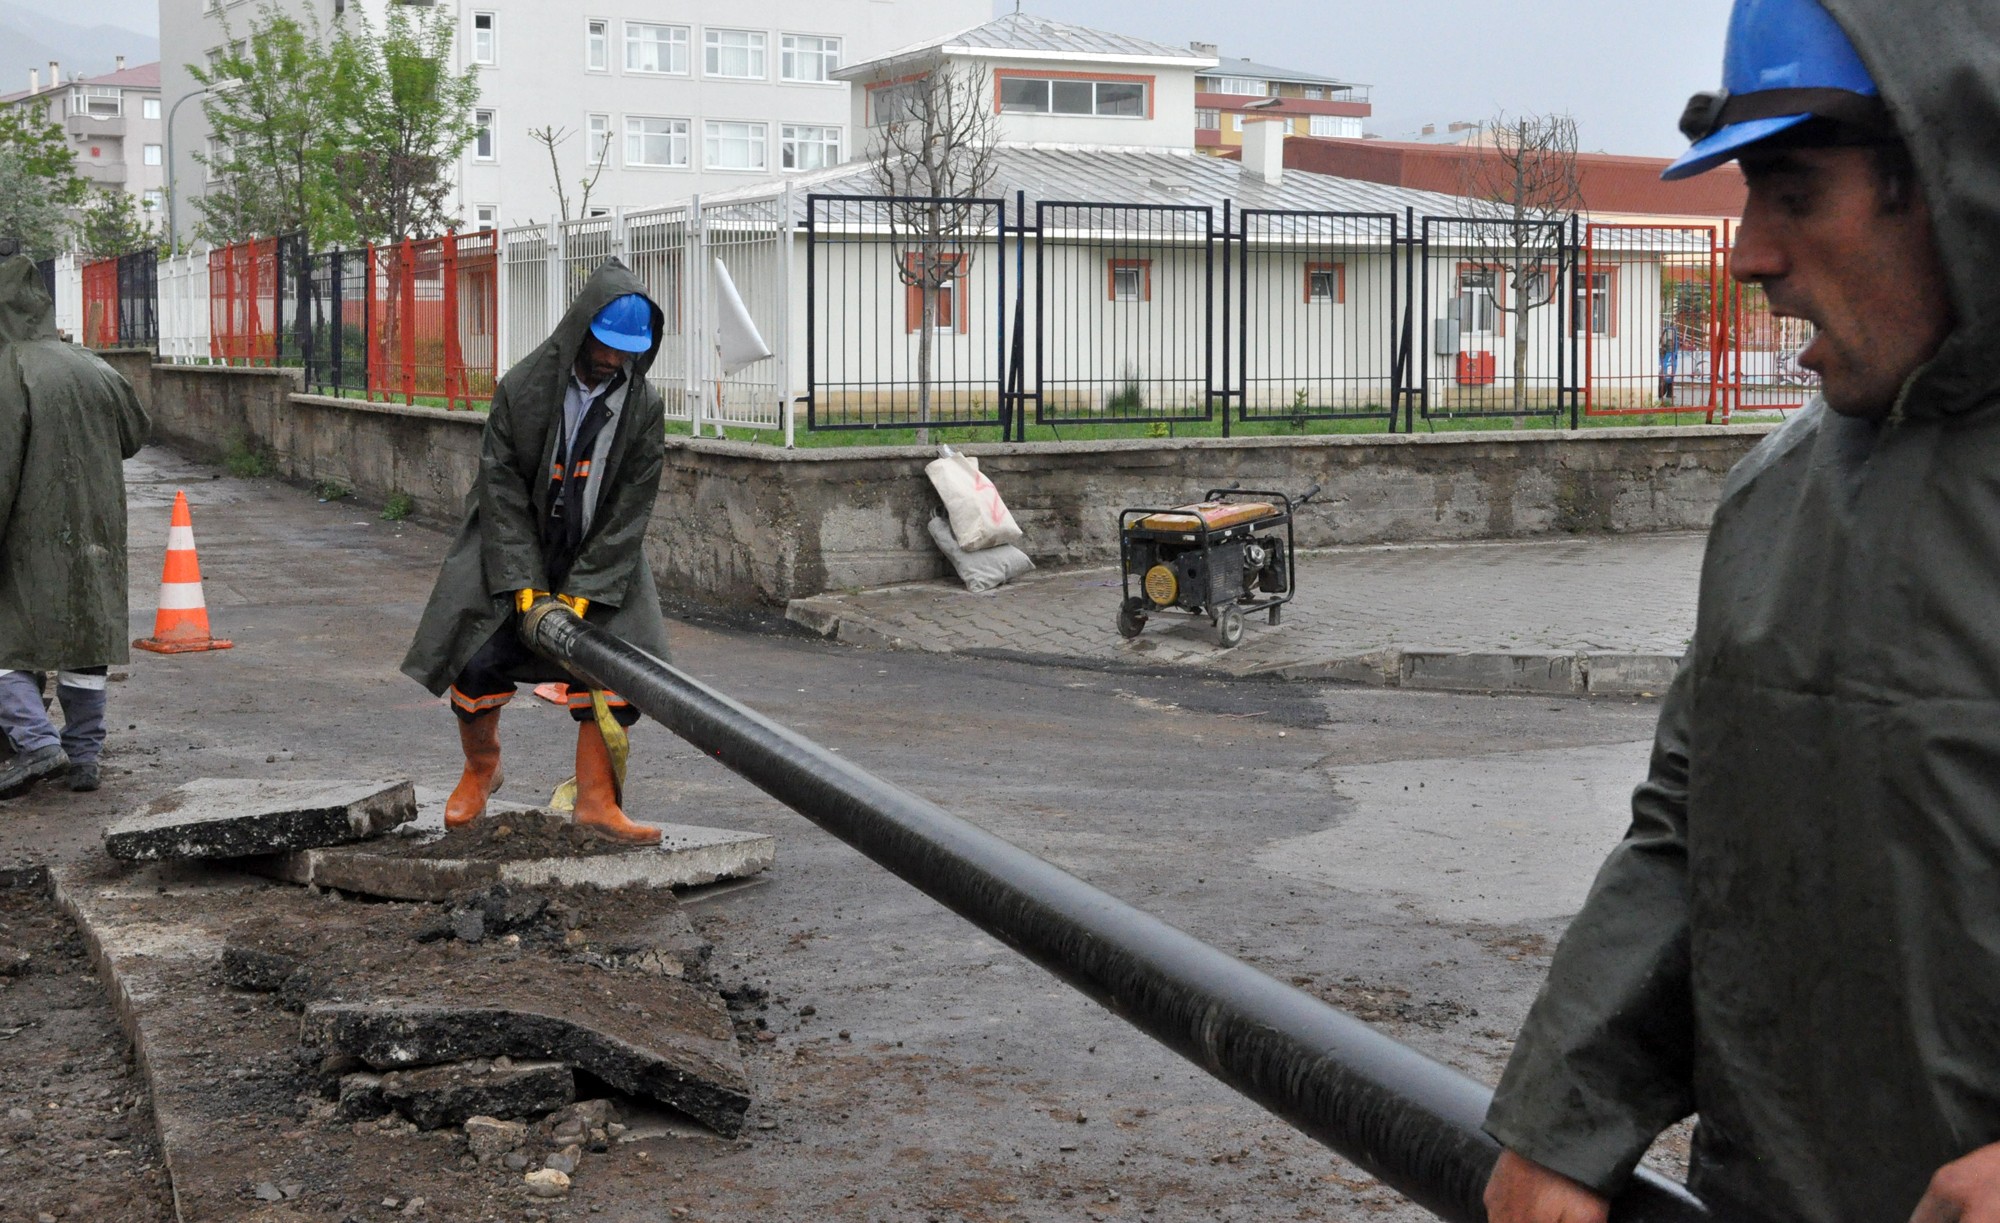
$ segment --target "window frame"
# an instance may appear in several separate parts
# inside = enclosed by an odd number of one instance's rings
[[[704,118],[702,147],[703,153],[702,168],[706,171],[714,171],[724,173],[768,173],[770,169],[770,123],[765,120],[714,118]],[[712,135],[713,129],[729,126],[753,129],[761,134],[761,139],[756,142],[762,153],[762,164],[754,166],[733,166],[717,164],[710,156],[710,141],[724,138]]]
[[[722,80],[765,81],[770,80],[769,47],[769,36],[766,30],[727,26],[703,26],[703,77]],[[714,54],[716,63],[720,65],[722,52],[739,49],[724,46],[719,42],[710,42],[720,35],[740,34],[756,42],[754,46],[747,44],[741,49],[746,58],[746,69],[753,56],[759,71],[740,74],[726,73],[710,66],[710,56]]]
[[[1466,280],[1467,274],[1483,274],[1491,278],[1491,284],[1485,291],[1486,309],[1490,311],[1492,326],[1485,328],[1474,328],[1461,307],[1458,322],[1461,336],[1506,336],[1506,311],[1501,307],[1499,299],[1506,273],[1501,265],[1461,262],[1455,273],[1453,301],[1464,301],[1467,297]]]
[[[832,76],[844,63],[844,38],[839,35],[827,35],[780,32],[779,43],[779,81],[787,83],[840,85]],[[796,56],[809,56],[819,61],[823,75],[816,77],[803,77],[786,73],[786,62]],[[794,39],[811,39],[821,44],[819,51],[805,52],[785,45]],[[832,51],[828,52],[825,46],[832,43]],[[832,63],[826,62],[830,54]]]
[[[1106,258],[1107,280],[1107,300],[1113,303],[1132,304],[1149,304],[1152,300],[1152,260],[1148,258]],[[1118,291],[1118,281],[1120,272],[1133,272],[1138,274],[1138,297],[1120,297]]]
[[[1307,305],[1325,305],[1342,306],[1346,304],[1346,264],[1342,261],[1307,261],[1304,269],[1303,302]],[[1333,293],[1329,296],[1316,296],[1313,291],[1313,279],[1316,274],[1330,274],[1333,279]]]
[[[948,306],[940,312],[940,322],[932,327],[933,333],[969,335],[969,311],[961,308],[965,300],[964,292],[969,275],[970,255],[965,252],[949,256],[954,262],[953,275],[936,289],[942,301],[948,302]],[[922,331],[922,286],[905,278],[905,335],[916,335]],[[904,253],[903,264],[905,268],[913,267],[914,261],[925,257],[919,250]]]
[[[846,144],[845,131],[839,124],[785,123],[779,124],[779,169],[784,172],[799,173],[832,167],[841,164]],[[832,157],[815,166],[799,166],[786,164],[794,145],[807,144],[818,146],[824,151],[827,142],[822,140],[802,141],[792,133],[808,130],[832,134]]]
[[[471,24],[470,59],[472,63],[483,66],[497,66],[497,27],[496,14],[490,10],[473,10],[469,14]],[[481,33],[485,34],[485,55],[481,56]],[[481,30],[479,23],[482,18],[487,22],[485,29]]]
[[[1602,266],[1577,267],[1573,270],[1574,288],[1571,323],[1572,330],[1609,339],[1618,336],[1618,308],[1619,302],[1617,264],[1607,264]],[[1589,278],[1603,276],[1605,283],[1602,298],[1604,309],[1605,326],[1599,329],[1595,324],[1595,306],[1599,298],[1599,291],[1588,283]]]
[[[478,108],[473,111],[475,132],[471,145],[474,162],[489,163],[497,161],[497,140],[494,126],[496,118],[495,109]]]
[[[161,99],[157,97],[146,97],[141,100],[141,120],[160,120],[162,113]]]
[[[587,112],[585,125],[586,145],[586,165],[592,169],[609,163],[615,128],[614,117],[610,112]],[[598,119],[604,121],[601,133],[595,130],[595,123]],[[596,138],[601,134],[601,140]]]
[[[1155,118],[1158,90],[1156,75],[1091,72],[1072,72],[1026,69],[996,69],[992,71],[994,96],[993,103],[995,115],[1025,115],[1068,119],[1089,118],[1119,121],[1143,121]],[[1143,105],[1139,114],[1110,114],[1099,111],[1100,99],[1096,86],[1105,85],[1138,85],[1144,90]],[[1004,99],[1008,81],[1047,83],[1047,109],[1037,110],[1008,107]],[[1059,82],[1086,82],[1092,85],[1092,110],[1088,113],[1055,110],[1055,85]]]
[[[623,164],[625,168],[657,170],[688,170],[693,168],[692,147],[692,120],[688,117],[641,114],[626,114],[624,118]],[[632,141],[635,135],[642,140],[648,136],[663,137],[669,141],[668,149],[671,155],[675,133],[671,128],[663,133],[650,133],[635,130],[635,125],[650,120],[680,126],[679,134],[683,159],[677,163],[670,161],[664,163],[636,160],[632,156]]]
[[[155,167],[163,165],[163,144],[142,143],[142,166]]]
[[[610,41],[611,18],[585,16],[585,72],[609,74],[611,70]],[[601,60],[594,63],[592,58],[593,26],[601,40]]]
[[[497,204],[474,204],[473,212],[475,232],[481,232],[489,229],[496,230],[500,227],[498,221],[499,213]],[[481,221],[479,214],[483,211],[490,211],[492,215],[490,220]]]
[[[624,53],[621,60],[624,72],[628,74],[665,77],[692,77],[692,26],[662,22],[645,22],[626,19],[622,27]],[[634,28],[670,31],[678,31],[681,37],[678,45],[682,52],[683,66],[679,69],[634,67],[633,53],[637,45],[633,37]],[[671,49],[675,44],[670,37],[664,44]],[[671,53],[666,60],[671,65]]]

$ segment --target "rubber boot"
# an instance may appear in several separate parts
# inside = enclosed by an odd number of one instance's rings
[[[594,721],[580,722],[576,756],[576,797],[574,816],[576,823],[610,839],[636,844],[655,844],[662,838],[659,828],[632,822],[621,809],[609,751],[600,729]]]
[[[448,799],[445,811],[445,824],[448,829],[463,827],[483,815],[490,795],[499,790],[504,780],[499,768],[500,760],[498,725],[500,710],[494,709],[469,719],[457,718],[465,763],[464,772]]]

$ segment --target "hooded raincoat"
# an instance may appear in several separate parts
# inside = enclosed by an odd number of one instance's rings
[[[627,294],[645,294],[643,284],[615,258],[594,272],[550,338],[506,373],[497,387],[485,429],[479,478],[468,497],[464,524],[445,560],[402,670],[435,694],[442,694],[479,648],[513,616],[517,590],[551,590],[540,533],[552,493],[552,468],[561,442],[565,386],[593,317],[611,300]],[[593,480],[595,506],[579,552],[558,592],[591,600],[586,619],[658,658],[669,656],[658,592],[642,548],[664,460],[664,403],[646,378],[664,332],[664,315],[652,304],[654,346],[630,361],[625,399],[604,464]]]
[[[1508,1148],[1603,1191],[1618,1185],[1659,1130],[1698,1110],[1692,1186],[1713,1204],[1759,1220],[1903,1223],[1939,1165],[2000,1139],[2000,265],[2000,30],[1990,0],[1822,0],[1859,49],[1909,143],[1933,217],[1959,324],[1938,355],[1908,381],[1887,420],[1873,424],[1809,406],[1747,456],[1727,481],[1705,554],[1695,640],[1663,707],[1648,780],[1635,792],[1633,822],[1562,942],[1492,1105],[1486,1128]]]
[[[126,503],[122,460],[138,452],[151,426],[128,382],[95,356],[58,339],[53,306],[34,263],[24,257],[0,259],[0,670],[72,670],[124,662],[129,658]]]

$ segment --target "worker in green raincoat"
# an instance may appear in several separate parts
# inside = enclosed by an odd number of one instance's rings
[[[498,722],[518,683],[572,680],[560,667],[533,654],[517,637],[519,615],[552,593],[585,619],[657,657],[667,658],[666,628],[643,544],[657,493],[664,456],[664,403],[646,378],[664,332],[664,316],[635,276],[614,258],[594,272],[551,337],[504,375],[495,392],[484,434],[479,476],[468,498],[463,526],[445,560],[402,670],[436,695],[448,694],[460,733],[465,768],[446,805],[446,826],[459,829],[479,817],[501,781]],[[639,714],[613,692],[591,692],[579,684],[569,693],[570,712],[578,724],[574,808],[577,822],[615,840],[656,843],[659,829],[629,820],[622,809],[623,731]]]
[[[33,262],[13,252],[11,240],[0,253],[0,723],[16,754],[0,775],[0,798],[16,795],[41,778],[65,775],[72,790],[95,790],[99,783],[99,755],[104,741],[108,667],[129,659],[126,505],[122,460],[137,453],[151,426],[128,382],[97,357],[58,338],[52,301]],[[42,673],[54,671],[66,723],[59,734],[42,702]]]
[[[1485,1127],[1505,1148],[1485,1193],[1492,1223],[1594,1223],[1659,1132],[1694,1113],[1690,1185],[1724,1219],[1822,1223],[1987,1223],[2000,1218],[2000,13],[1990,0],[1735,0],[1721,93],[1696,96],[1682,122],[1694,144],[1668,178],[1738,159],[1750,188],[1732,269],[1767,292],[1774,312],[1815,324],[1799,363],[1820,375],[1821,395],[1755,448],[1727,479],[1706,548],[1694,641],[1662,708],[1649,777],[1635,792],[1632,822],[1562,941],[1491,1105]]]

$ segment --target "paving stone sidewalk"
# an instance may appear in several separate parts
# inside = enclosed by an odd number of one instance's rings
[[[1116,566],[1040,571],[997,591],[974,595],[945,581],[793,600],[787,617],[823,634],[851,644],[1018,657],[1065,664],[1344,680],[1402,687],[1607,694],[1654,693],[1664,688],[1692,632],[1703,535],[1677,533],[1529,541],[1329,549],[1299,554],[1297,593],[1277,627],[1253,613],[1237,648],[1221,648],[1207,619],[1155,615],[1137,640],[1123,640],[1115,627],[1120,582]]]

